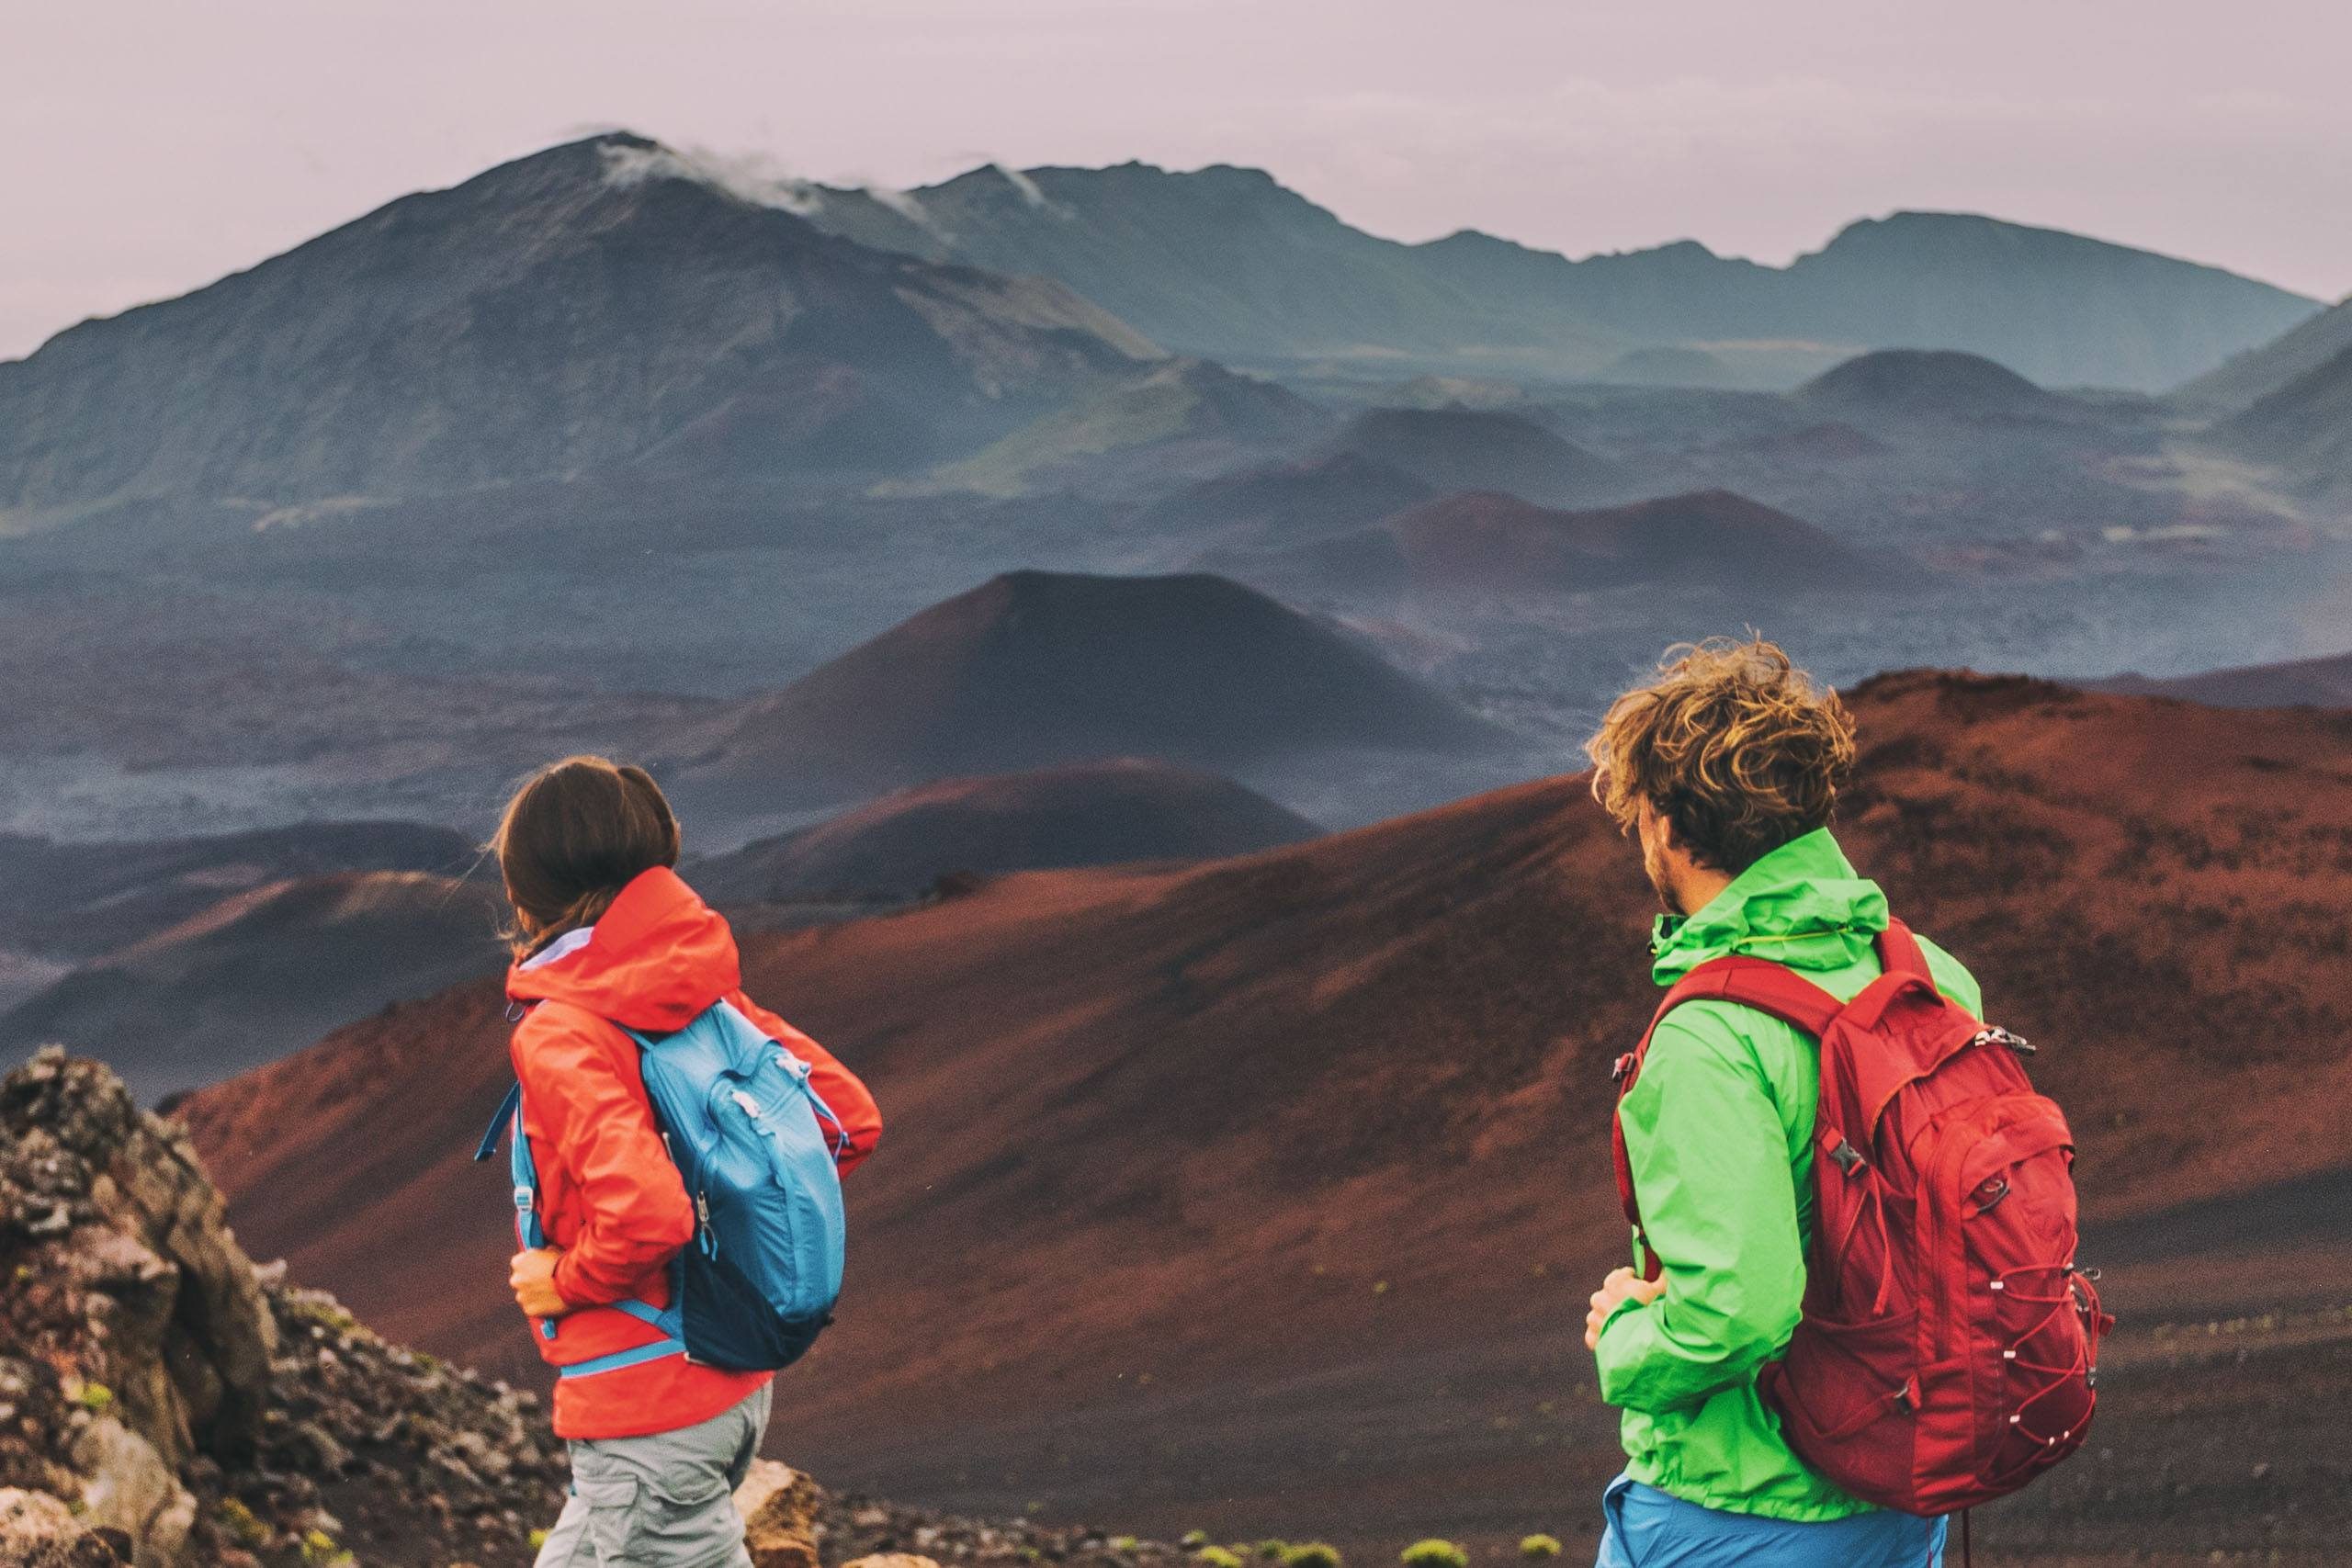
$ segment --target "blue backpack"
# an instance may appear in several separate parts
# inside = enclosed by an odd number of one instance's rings
[[[847,1143],[845,1129],[810,1085],[810,1068],[723,999],[673,1034],[655,1038],[628,1030],[639,1047],[643,1080],[664,1144],[695,1207],[695,1235],[673,1263],[668,1308],[623,1300],[613,1306],[660,1329],[663,1337],[649,1344],[559,1369],[563,1377],[587,1376],[673,1355],[730,1371],[776,1371],[798,1359],[831,1322],[843,1274],[845,1221],[836,1159]],[[510,1160],[518,1237],[526,1249],[546,1245],[537,1214],[537,1179],[522,1118],[520,1082],[508,1092],[473,1158],[493,1156],[501,1134],[511,1125]],[[539,1324],[546,1338],[557,1336],[557,1319]]]

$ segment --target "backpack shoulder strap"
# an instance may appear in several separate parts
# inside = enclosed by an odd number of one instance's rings
[[[1916,935],[1901,920],[1892,920],[1878,938],[1876,945],[1883,970],[1886,972],[1914,975],[1933,981],[1932,972]]]
[[[1690,1000],[1724,1000],[1760,1010],[1818,1038],[1846,1005],[1844,1001],[1782,964],[1736,953],[1713,960],[1693,969],[1668,992],[1659,1018],[1673,1007]]]
[[[1615,1069],[1620,1106],[1638,1077],[1657,1027],[1679,1005],[1694,1000],[1724,1000],[1754,1008],[1818,1038],[1845,1005],[1838,998],[1781,964],[1742,955],[1726,955],[1698,965],[1668,989],[1635,1049],[1618,1059]],[[1627,1219],[1641,1237],[1645,1279],[1657,1279],[1663,1269],[1643,1230],[1621,1115],[1612,1119],[1612,1149],[1621,1200]]]

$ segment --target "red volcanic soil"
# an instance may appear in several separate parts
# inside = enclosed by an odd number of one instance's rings
[[[1320,833],[1313,823],[1250,790],[1215,775],[1146,759],[1117,759],[1015,774],[949,780],[901,790],[808,829],[759,841],[692,868],[693,880],[704,896],[722,906],[797,898],[822,893],[909,893],[923,890],[946,872],[989,874],[1150,861],[1197,861],[1226,857],[1301,841]]]
[[[2177,678],[2152,678],[2132,674],[2084,683],[2089,690],[2161,695],[2226,707],[2300,707],[2352,708],[2352,652],[2267,665],[2235,667]]]
[[[1539,782],[1346,835],[1204,867],[1022,874],[911,913],[748,942],[751,989],[836,1048],[876,1086],[890,1122],[881,1154],[852,1181],[853,1278],[839,1325],[786,1382],[775,1446],[838,1483],[962,1507],[1041,1506],[1147,1532],[1312,1535],[1384,1553],[1426,1531],[1501,1545],[1535,1528],[1589,1542],[1595,1492],[1618,1461],[1579,1337],[1585,1294],[1626,1251],[1606,1156],[1610,1064],[1646,1015],[1646,894],[1632,854],[1571,778]],[[2352,1323],[2342,1314],[2351,1250],[2329,1198],[2352,1146],[2352,1019],[2344,909],[2352,907],[2352,716],[2201,708],[2007,679],[1917,673],[1880,678],[1852,694],[1866,748],[1841,831],[1901,912],[1977,968],[1994,1017],[2038,1042],[2037,1078],[2064,1103],[2080,1140],[2089,1242],[2125,1314],[2094,1446],[2045,1484],[1976,1520],[2002,1562],[2203,1561],[2208,1551],[2277,1551],[2284,1562],[2334,1561],[2352,1494],[2340,1401],[2352,1393]],[[486,984],[393,1010],[190,1102],[187,1114],[251,1250],[281,1254],[390,1334],[509,1371],[529,1355],[504,1296],[505,1179],[462,1158],[507,1080],[499,998]]]
[[[1727,491],[1712,490],[1594,511],[1559,512],[1537,508],[1507,495],[1483,491],[1452,496],[1409,510],[1383,525],[1410,584],[1421,590],[1487,592],[1586,591],[1658,581],[1780,586],[1826,584],[1855,581],[1871,570],[1867,558],[1808,523]]]
[[[716,753],[683,775],[687,795],[775,803],[796,793],[823,800],[942,777],[1023,769],[1107,756],[1152,755],[1210,767],[1317,750],[1481,749],[1501,733],[1342,632],[1232,581],[1210,575],[1124,578],[1018,570],[924,611],[752,706]]]
[[[113,1066],[142,1101],[209,1083],[286,1055],[334,1026],[398,998],[431,995],[465,977],[501,967],[496,895],[485,886],[418,872],[341,872],[273,883],[235,895],[159,933],[86,963],[0,1018],[0,1043],[16,1050],[57,1041]]]

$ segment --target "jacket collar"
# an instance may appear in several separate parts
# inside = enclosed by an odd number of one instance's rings
[[[1670,986],[1702,963],[1735,952],[1768,958],[1799,969],[1828,970],[1859,962],[1889,921],[1888,903],[1877,884],[1860,876],[1826,828],[1813,830],[1773,850],[1750,865],[1704,908],[1689,917],[1659,916],[1652,931],[1653,976],[1660,986]]]

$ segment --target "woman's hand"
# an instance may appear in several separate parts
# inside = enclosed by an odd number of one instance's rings
[[[1653,1281],[1641,1280],[1630,1268],[1621,1268],[1610,1273],[1601,1289],[1590,1296],[1585,1339],[1588,1349],[1596,1349],[1603,1328],[1619,1305],[1629,1299],[1645,1304],[1656,1300],[1667,1289],[1664,1280]]]
[[[519,1252],[512,1258],[510,1281],[518,1305],[530,1318],[558,1318],[571,1310],[555,1288],[552,1277],[556,1264],[562,1255],[561,1249],[549,1247]]]

